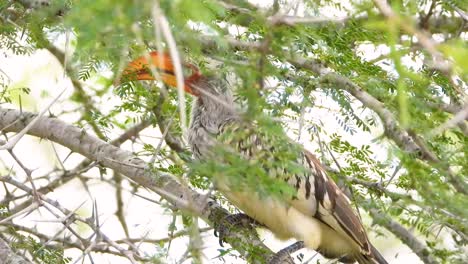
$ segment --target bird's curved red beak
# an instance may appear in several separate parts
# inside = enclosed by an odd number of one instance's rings
[[[155,51],[149,53],[149,63],[147,59],[148,56],[142,56],[130,62],[123,71],[122,78],[126,80],[154,80],[159,79],[166,84],[172,87],[177,87],[177,82],[174,71],[174,65],[169,54]],[[201,77],[201,75],[197,67],[191,64],[184,64],[183,66],[189,68],[192,72],[190,76],[184,78],[184,90],[189,93],[197,96],[199,93],[192,89],[192,85],[194,81]],[[154,66],[157,71],[159,76],[154,77],[151,72],[150,68],[150,64]]]

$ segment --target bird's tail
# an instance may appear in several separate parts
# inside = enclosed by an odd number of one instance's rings
[[[360,264],[389,264],[375,247],[371,245],[371,253],[372,254],[368,255],[361,254],[355,257],[355,260]]]

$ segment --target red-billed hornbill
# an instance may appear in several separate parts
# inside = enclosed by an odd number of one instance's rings
[[[209,162],[221,163],[220,171],[214,172],[213,180],[217,189],[234,205],[256,221],[267,227],[280,239],[294,238],[304,242],[305,246],[319,252],[327,258],[336,258],[345,263],[352,263],[356,261],[361,264],[375,263],[382,264],[387,263],[380,253],[370,243],[360,219],[353,210],[348,199],[328,175],[315,156],[303,148],[296,152],[292,159],[296,165],[300,165],[302,169],[298,169],[279,156],[285,156],[285,146],[298,149],[298,145],[287,139],[280,144],[270,133],[261,130],[255,122],[249,121],[234,107],[234,99],[229,90],[226,82],[220,78],[203,76],[193,64],[183,64],[192,70],[192,74],[184,80],[184,90],[195,97],[188,136],[188,140],[194,156],[200,163]],[[154,80],[150,70],[150,62],[158,71],[158,78],[170,86],[175,87],[176,83],[173,63],[167,53],[150,52],[149,56],[143,56],[131,62],[124,71],[126,76],[134,75],[137,80]],[[244,163],[263,168],[252,169],[239,177],[230,176],[227,167],[236,163],[223,156],[235,153]],[[267,193],[273,185],[281,186],[281,184],[290,186],[293,192],[286,191],[274,194]],[[265,172],[268,179],[262,176]],[[220,146],[225,152],[220,151]]]

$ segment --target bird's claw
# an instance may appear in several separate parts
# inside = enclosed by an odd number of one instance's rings
[[[228,234],[232,228],[241,227],[248,227],[252,228],[252,225],[259,225],[259,223],[255,220],[246,214],[240,213],[236,213],[238,214],[234,214],[228,215],[222,219],[220,223],[214,230],[214,235],[218,237],[219,239],[219,243],[221,247],[224,247],[223,242]]]
[[[291,254],[305,247],[305,246],[303,241],[298,241],[282,249],[275,254],[269,259],[268,264],[275,264],[294,263],[290,255]]]

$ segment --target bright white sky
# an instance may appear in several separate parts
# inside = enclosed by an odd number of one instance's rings
[[[40,50],[29,56],[19,56],[13,55],[7,51],[0,50],[0,74],[8,76],[10,80],[10,89],[21,87],[28,87],[32,90],[30,96],[22,96],[22,108],[28,111],[39,112],[57,95],[65,88],[68,89],[61,99],[66,99],[73,91],[70,81],[64,77],[63,70],[58,62],[46,50]],[[85,175],[97,177],[89,182],[91,198],[79,181],[73,181],[46,196],[57,200],[67,208],[72,210],[79,207],[84,202],[78,212],[84,216],[91,216],[93,198],[97,202],[103,230],[112,238],[123,238],[124,234],[114,214],[116,209],[115,198],[115,191],[110,185],[99,180],[98,172],[95,168]],[[128,184],[124,193],[126,204],[125,210],[130,230],[134,237],[145,235],[152,238],[162,238],[167,236],[167,228],[171,221],[171,217],[159,206],[131,194]],[[46,141],[40,141],[36,138],[26,137],[15,147],[14,151],[29,168],[36,169],[32,176],[39,176],[45,174],[59,164],[57,160],[51,143]],[[371,235],[371,239],[376,247],[380,249],[390,263],[419,263],[419,259],[405,246],[400,246],[390,233],[389,236],[376,238]],[[29,226],[36,226],[43,232],[52,234],[63,227],[59,224],[52,222],[56,219],[44,210],[39,213],[33,213],[26,217],[17,219],[19,223]],[[313,108],[313,118],[324,122],[324,128],[329,134],[340,129],[333,114],[333,110],[337,108],[337,104],[330,100],[321,98],[318,104],[329,106],[332,110]],[[371,144],[377,159],[384,160],[387,154],[385,148],[377,146],[370,141],[381,134],[382,130],[376,129],[372,134],[360,133],[353,136],[349,135],[344,137],[356,145]],[[213,258],[217,256],[219,247],[217,240],[210,231],[204,235],[207,263],[224,263]],[[169,254],[171,261],[175,261],[183,254],[188,242],[186,239],[174,239]],[[130,263],[127,259],[104,255],[93,255],[95,263]],[[266,240],[273,250],[278,250],[291,242],[280,242],[274,239],[268,231],[261,230],[262,235]],[[370,59],[376,57],[380,52],[384,52],[381,47],[377,48],[362,45],[361,49],[364,57]],[[51,109],[52,113],[65,109],[72,110],[76,105],[65,100],[62,100]],[[7,164],[14,164],[12,168],[18,172],[18,177],[24,177],[19,168],[6,153],[0,151],[0,158]],[[64,165],[69,168],[81,161],[82,157],[74,153]],[[308,148],[312,150],[318,149],[316,143],[310,142],[309,138],[303,136],[300,141]],[[62,158],[68,154],[68,150],[55,144],[58,155]],[[109,111],[113,105],[118,104],[120,99],[112,97],[105,106]],[[154,129],[147,129],[141,135],[156,136],[160,135],[159,131]],[[67,250],[66,255],[75,259],[80,256],[80,252],[76,250]],[[157,144],[158,140],[154,138],[144,137],[145,143]],[[67,122],[74,122],[78,117],[75,113],[67,116]],[[60,36],[56,41],[56,45],[64,47],[64,36]],[[154,252],[154,246],[143,246],[142,250],[149,252]],[[240,263],[238,259],[226,258],[227,263]],[[142,193],[146,196],[157,200],[155,193]],[[302,249],[306,253],[305,260],[315,254]],[[120,131],[112,131],[111,138],[118,135]],[[9,107],[18,108],[18,101]],[[0,197],[5,194],[3,188],[0,188]],[[85,233],[90,230],[80,228],[81,232]],[[370,218],[365,218],[366,223],[370,225]],[[124,148],[131,148],[130,144],[124,144]],[[85,263],[90,263],[89,259],[85,259]],[[87,85],[95,85],[88,81]],[[272,1],[257,1],[263,3]],[[398,254],[398,260],[393,259]]]

